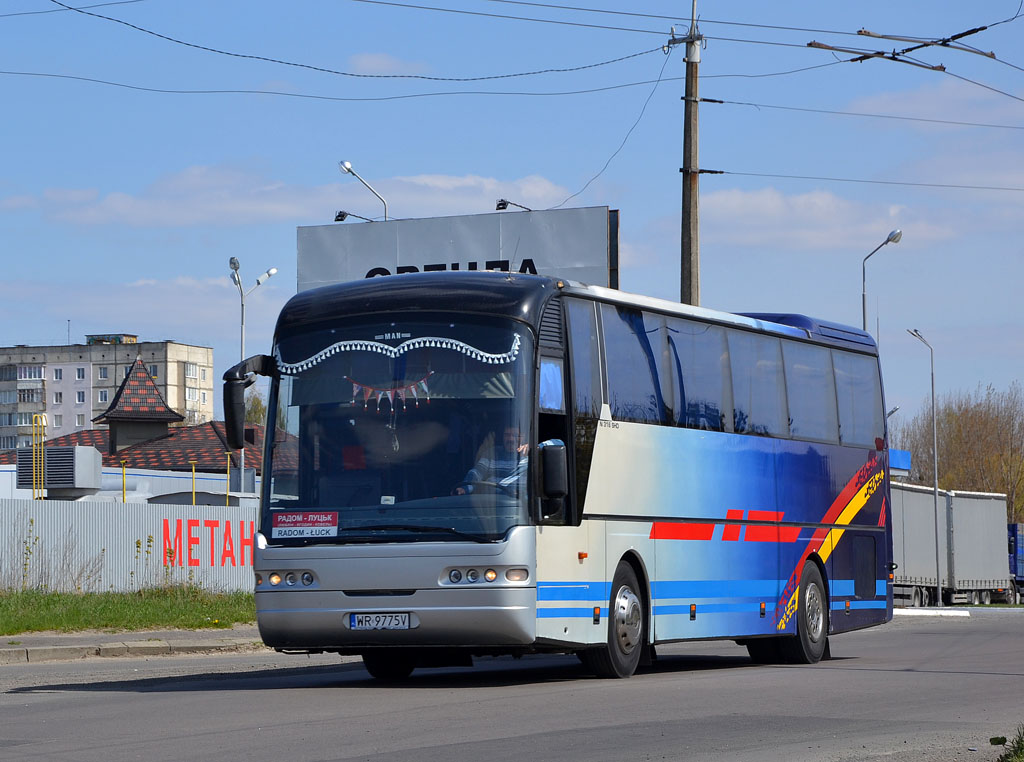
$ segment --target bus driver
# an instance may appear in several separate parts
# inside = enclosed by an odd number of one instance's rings
[[[481,448],[482,453],[473,468],[469,470],[463,480],[452,492],[456,495],[463,495],[473,493],[475,487],[484,484],[495,487],[506,493],[514,495],[525,480],[527,474],[529,445],[525,443],[518,427],[509,426],[504,429],[501,452],[493,452],[494,448],[485,446]]]

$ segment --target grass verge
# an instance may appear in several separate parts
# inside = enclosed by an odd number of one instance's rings
[[[255,621],[254,599],[252,593],[212,593],[190,586],[173,586],[126,593],[57,593],[28,590],[0,592],[0,636],[51,630],[69,632],[92,629],[122,630],[230,628],[234,624]]]
[[[1007,743],[1004,743],[1006,749],[996,762],[1024,762],[1024,725],[1020,725],[1017,730],[1016,736]]]

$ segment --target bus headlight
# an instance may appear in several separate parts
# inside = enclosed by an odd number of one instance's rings
[[[479,578],[479,572],[475,569],[471,569],[466,572],[466,577],[468,582],[473,583],[477,582]]]
[[[462,578],[462,572],[457,569],[452,569],[449,573],[449,581],[453,583],[459,583]]]
[[[281,578],[280,573],[274,572],[269,575],[269,581],[272,586],[278,586],[281,582]]]
[[[513,582],[522,582],[528,580],[528,569],[508,569],[505,575],[507,580]]]
[[[487,582],[494,582],[497,577],[497,572],[493,569],[489,569],[485,571],[484,577]]]
[[[287,585],[292,586],[296,585],[297,579],[295,573],[289,571],[285,578]]]
[[[304,572],[301,577],[303,585],[308,586],[312,584],[314,580],[313,575],[309,572]]]

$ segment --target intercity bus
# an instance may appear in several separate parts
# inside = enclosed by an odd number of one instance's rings
[[[417,667],[471,664],[473,656],[548,652],[575,653],[597,676],[625,678],[655,657],[657,645],[695,639],[734,639],[758,662],[814,663],[828,655],[830,636],[892,619],[892,549],[884,404],[876,345],[860,330],[797,315],[731,314],[540,276],[485,272],[398,274],[300,292],[286,304],[277,322],[272,354],[252,357],[225,373],[225,409],[232,446],[242,444],[243,392],[257,374],[271,377],[258,529],[253,550],[258,627],[266,644],[283,652],[359,654],[373,677],[401,680]],[[515,479],[485,476],[480,465],[504,460],[521,466]]]

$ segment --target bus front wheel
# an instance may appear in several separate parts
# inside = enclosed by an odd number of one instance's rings
[[[605,646],[583,652],[581,659],[587,667],[600,678],[628,678],[634,673],[639,663],[644,643],[644,608],[636,575],[632,567],[624,561],[619,563],[613,578],[609,607],[607,641]]]
[[[780,644],[785,660],[790,663],[799,663],[812,664],[820,661],[826,650],[828,631],[828,603],[821,574],[816,564],[808,561],[802,571],[799,589],[796,627],[797,633],[795,637],[785,638]]]
[[[415,659],[413,653],[399,649],[382,649],[375,651],[367,651],[362,654],[362,659],[367,672],[376,679],[390,681],[402,680],[410,676],[415,667]]]

